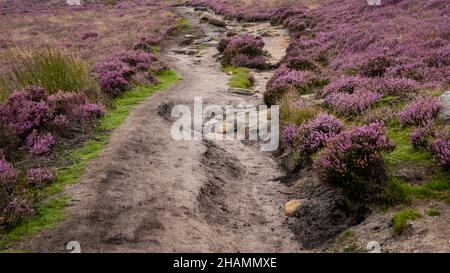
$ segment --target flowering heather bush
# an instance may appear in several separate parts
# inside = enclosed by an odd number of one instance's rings
[[[100,104],[88,103],[83,104],[79,105],[75,108],[74,108],[72,112],[75,118],[76,117],[81,122],[88,123],[103,116],[104,116],[106,111],[104,106]]]
[[[299,128],[295,125],[289,125],[283,128],[282,134],[284,142],[291,147],[295,146],[294,145],[294,141],[295,141],[299,131]]]
[[[37,131],[33,131],[27,138],[26,143],[27,146],[31,155],[36,156],[46,156],[50,155],[53,148],[56,143],[55,139],[51,133],[48,133],[44,135],[38,135]]]
[[[417,128],[413,130],[410,136],[413,146],[417,148],[422,147],[427,147],[430,138],[431,138],[435,135],[435,131],[433,127],[432,123],[430,123],[423,126]]]
[[[118,71],[110,71],[106,72],[101,75],[100,84],[102,91],[112,96],[117,96],[123,92],[129,90],[131,86],[129,80],[124,77],[124,74]]]
[[[411,79],[401,78],[376,78],[368,85],[368,89],[372,91],[377,92],[386,96],[398,96],[410,94],[418,91],[419,87],[417,82]]]
[[[148,69],[150,65],[150,61],[155,59],[155,57],[154,57],[148,53],[141,51],[133,50],[135,51],[128,51],[122,52],[116,55],[117,59],[133,68],[137,68],[139,70],[144,70]],[[120,67],[117,67],[117,69],[110,69],[113,71],[117,70],[121,70],[124,68]]]
[[[398,114],[400,121],[401,125],[424,125],[435,119],[439,112],[441,105],[439,98],[431,97],[419,97],[405,107],[403,111]]]
[[[267,66],[266,59],[263,55],[264,53],[263,49],[265,44],[261,36],[255,36],[248,34],[238,35],[227,38],[219,43],[218,49],[223,52],[222,61],[224,65],[237,65],[244,66],[251,68],[263,68]]]
[[[323,98],[327,96],[332,94],[343,93],[347,93],[352,94],[355,90],[360,89],[367,85],[368,81],[368,79],[357,76],[353,77],[342,77],[338,79],[333,81],[320,91],[319,96]]]
[[[428,148],[433,154],[439,163],[445,168],[450,168],[450,135],[447,127],[445,129],[437,132],[435,138],[429,142],[428,147]]]
[[[309,58],[307,58],[300,56],[289,56],[285,61],[287,65],[288,68],[298,70],[315,70],[317,69],[317,65],[314,62],[314,61]]]
[[[42,187],[53,182],[54,180],[54,173],[51,171],[45,168],[40,167],[38,168],[34,168],[27,170],[27,180],[28,184],[34,187]]]
[[[378,93],[374,92],[358,90],[351,94],[345,93],[338,93],[330,95],[325,98],[325,104],[332,108],[335,112],[341,115],[348,116],[357,115],[362,113],[368,109],[383,96]]]
[[[0,157],[0,187],[4,187],[7,185],[9,185],[15,181],[17,174],[12,165],[5,160],[2,155],[2,157]]]
[[[340,133],[344,128],[344,124],[334,116],[322,113],[317,116],[317,117],[310,121],[301,125],[298,129],[294,141],[294,145],[297,150],[302,154],[307,155],[311,154],[317,151],[321,148],[325,146],[326,142]]]
[[[393,63],[393,62],[389,57],[385,56],[381,55],[383,56],[376,56],[368,59],[363,63],[359,66],[359,70],[358,71],[360,75],[368,77],[379,77],[383,76],[386,71]]]
[[[32,130],[40,127],[49,117],[49,108],[48,103],[37,96],[38,92],[34,93],[28,93],[25,91],[13,91],[4,105],[0,105],[0,120],[13,132],[19,137],[26,137]],[[31,90],[36,90],[38,89],[31,88]]]
[[[0,222],[1,224],[6,226],[13,225],[26,216],[32,213],[32,209],[28,201],[25,199],[18,197],[13,197],[7,204],[0,215]]]
[[[286,91],[291,90],[295,90],[299,93],[304,93],[312,84],[312,77],[310,73],[306,72],[301,72],[285,68],[277,70],[277,71],[268,82],[266,86],[266,91],[264,94],[264,100],[266,104],[274,104],[284,95]]]
[[[379,184],[382,172],[384,172],[383,159],[383,155],[394,150],[395,146],[386,136],[381,123],[372,123],[372,124],[361,126],[354,126],[348,131],[343,132],[330,140],[325,149],[314,162],[315,169],[321,181],[335,185],[340,187],[355,197],[361,197],[373,189],[376,189]]]

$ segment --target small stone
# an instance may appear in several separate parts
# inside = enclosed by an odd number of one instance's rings
[[[446,91],[441,95],[441,101],[442,105],[441,110],[439,114],[439,119],[441,122],[448,123],[450,120],[450,90]]]
[[[287,202],[284,206],[284,210],[285,214],[287,217],[291,217],[295,212],[298,207],[302,205],[303,201],[301,200],[294,199]]]

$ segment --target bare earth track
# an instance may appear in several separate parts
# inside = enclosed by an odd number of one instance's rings
[[[204,103],[223,105],[228,104],[261,103],[261,91],[255,95],[239,95],[228,91],[227,83],[229,76],[222,72],[214,56],[217,52],[213,44],[226,34],[216,28],[199,22],[199,18],[189,9],[182,8],[178,11],[192,23],[193,44],[200,51],[193,54],[182,54],[185,46],[172,47],[167,54],[169,63],[184,80],[169,90],[154,95],[134,110],[124,125],[115,131],[109,143],[100,156],[91,163],[85,175],[79,183],[67,189],[67,195],[73,198],[67,210],[68,218],[56,227],[29,238],[15,247],[36,252],[66,252],[65,245],[70,241],[79,241],[83,252],[296,252],[302,249],[287,225],[281,206],[288,200],[286,185],[273,181],[281,172],[269,153],[260,152],[259,146],[235,141],[222,142],[198,141],[175,141],[171,139],[170,130],[173,121],[170,117],[170,105],[183,104],[192,105],[194,96],[201,96]],[[287,36],[282,30],[263,25],[252,25],[249,30],[268,29],[275,34],[266,37],[267,48],[274,58],[281,56],[288,43]],[[269,74],[265,72],[255,75],[257,86],[263,86]]]

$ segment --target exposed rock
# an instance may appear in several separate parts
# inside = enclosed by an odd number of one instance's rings
[[[289,217],[290,217],[295,213],[296,209],[301,206],[303,202],[304,201],[295,199],[296,200],[291,200],[287,202],[284,206],[284,211],[286,216]]]
[[[213,40],[214,38],[210,36],[206,37],[203,41],[205,42],[209,42]]]
[[[442,107],[439,116],[439,120],[443,122],[448,123],[450,120],[450,90],[446,91],[441,95],[441,97]]]
[[[207,7],[199,6],[200,7],[196,7],[195,6],[194,11],[207,11],[208,10]]]
[[[241,95],[246,95],[250,96],[254,94],[255,92],[253,90],[240,88],[232,88],[228,89],[229,92]]]

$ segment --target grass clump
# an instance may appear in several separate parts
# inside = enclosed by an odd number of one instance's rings
[[[184,32],[189,31],[192,27],[192,26],[189,21],[185,18],[180,18],[175,24],[175,28],[180,32]]]
[[[436,217],[441,215],[440,211],[437,210],[433,208],[431,208],[426,211],[426,215],[432,217]]]
[[[60,50],[49,48],[36,51],[16,51],[15,64],[7,75],[1,80],[0,91],[0,98],[12,90],[19,90],[31,86],[39,86],[45,88],[51,95],[59,91],[78,91],[82,90],[86,92],[90,91],[94,91],[98,89],[97,84],[91,75],[89,65],[84,61],[78,58],[63,54]]]
[[[283,126],[288,125],[294,125],[298,126],[314,118],[321,112],[320,108],[300,99],[296,99],[294,95],[288,94],[290,95],[283,96],[279,103],[280,119]]]
[[[335,240],[335,244],[336,244],[343,247],[343,252],[348,253],[353,253],[357,251],[358,247],[358,245],[353,232],[351,229],[347,229],[342,232]],[[337,251],[336,249],[335,252]]]
[[[96,130],[92,138],[80,147],[73,150],[64,156],[64,162],[69,162],[68,164],[57,169],[57,177],[56,182],[45,188],[41,192],[42,198],[51,200],[41,204],[36,210],[37,213],[31,218],[24,221],[15,227],[0,236],[0,250],[5,249],[15,241],[19,240],[22,236],[34,234],[46,228],[52,227],[59,221],[63,220],[65,216],[64,208],[68,203],[69,199],[64,196],[56,198],[50,198],[54,195],[61,192],[66,185],[76,183],[84,172],[88,163],[100,153],[103,148],[107,143],[113,129],[117,128],[124,122],[132,108],[137,105],[145,99],[158,91],[166,89],[180,79],[173,70],[168,70],[159,75],[160,84],[152,86],[142,86],[128,92],[122,94],[113,101],[111,108],[104,117],[100,118],[100,124]]]
[[[406,209],[395,214],[393,218],[392,219],[392,224],[393,234],[396,236],[400,235],[406,228],[408,223],[408,221],[412,221],[417,219],[417,218],[421,217],[421,213],[415,210],[411,209]]]
[[[228,67],[224,69],[226,73],[231,73],[232,77],[229,81],[229,86],[235,88],[239,88],[248,89],[252,87],[254,83],[254,79],[252,75],[251,74],[249,69],[244,67]]]

